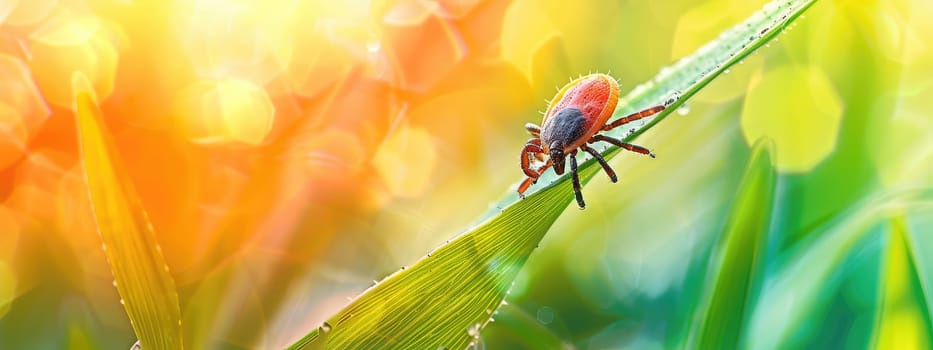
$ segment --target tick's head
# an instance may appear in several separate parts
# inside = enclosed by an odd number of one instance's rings
[[[551,162],[552,162],[554,170],[557,175],[561,175],[564,173],[565,161],[565,155],[562,149],[558,148],[552,148],[549,153]]]

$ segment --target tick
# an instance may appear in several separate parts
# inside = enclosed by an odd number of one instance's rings
[[[533,137],[527,141],[521,152],[521,169],[527,177],[518,188],[518,194],[524,198],[524,192],[551,166],[558,175],[564,174],[565,160],[568,156],[576,201],[581,209],[585,207],[577,167],[576,155],[578,151],[585,151],[595,158],[613,183],[617,182],[617,176],[600,153],[588,145],[597,142],[607,142],[630,151],[655,157],[647,148],[627,143],[615,138],[599,134],[602,131],[608,131],[627,123],[651,116],[666,109],[663,105],[655,106],[608,123],[608,119],[614,112],[619,98],[619,86],[616,80],[609,75],[597,73],[581,77],[572,81],[559,90],[549,104],[540,127],[530,122],[524,126]],[[536,159],[545,163],[533,170],[532,162]]]

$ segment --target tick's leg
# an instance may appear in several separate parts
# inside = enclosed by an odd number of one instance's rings
[[[548,169],[552,166],[552,162],[549,160],[543,165],[537,169],[537,174],[538,172],[539,176],[541,175]],[[542,153],[537,154],[540,155],[544,153]],[[537,180],[538,179],[535,179],[535,183]]]
[[[584,150],[593,156],[602,167],[613,183],[617,182],[617,178],[616,174],[612,168],[608,164],[605,159],[601,156],[599,152],[589,146],[583,145]]]
[[[520,198],[524,199],[524,193],[535,181],[536,180],[530,177],[527,177],[519,186],[517,190],[518,194],[519,194]]]
[[[576,151],[569,154],[569,158],[571,170],[572,181],[575,197],[578,204],[581,209],[585,208],[585,203],[583,199],[579,177],[577,169],[577,164],[575,156],[576,155]]]
[[[546,153],[543,152],[543,148],[541,139],[539,138],[537,134],[535,134],[535,138],[529,139],[528,143],[532,143],[536,145],[541,146],[542,150],[542,152],[534,153],[535,158],[542,162],[546,160],[545,157]],[[538,127],[536,125],[528,123],[534,127]]]
[[[536,171],[538,175],[537,177],[527,177],[519,186],[517,191],[522,199],[524,199],[524,193],[532,184],[536,183],[541,174],[542,174],[553,165],[549,160],[548,162],[541,166]]]
[[[651,116],[664,110],[666,108],[663,106],[655,106],[619,119],[611,123],[605,125],[602,129],[604,131],[612,130],[613,129],[624,124]]]
[[[642,154],[648,155],[652,158],[657,157],[646,148],[637,145],[626,143],[618,139],[617,139],[603,135],[594,135],[589,142],[591,143],[599,141],[605,141],[630,151]]]
[[[526,176],[536,179],[541,175],[530,168],[530,159],[529,155],[535,155],[533,154],[543,153],[543,149],[540,145],[541,141],[537,138],[533,138],[528,141],[523,148],[521,152],[521,157],[520,161],[522,170]]]
[[[532,136],[539,137],[540,133],[540,128],[538,125],[531,123],[526,123],[525,127],[526,129]]]

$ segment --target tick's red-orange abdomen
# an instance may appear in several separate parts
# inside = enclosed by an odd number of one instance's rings
[[[550,117],[567,108],[575,108],[580,110],[586,119],[585,127],[587,130],[575,144],[573,148],[577,147],[599,131],[613,113],[618,102],[619,86],[615,79],[605,74],[595,73],[573,80],[561,89],[550,102],[544,117],[544,123]]]

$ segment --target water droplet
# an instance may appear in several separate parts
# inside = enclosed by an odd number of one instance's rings
[[[481,327],[479,323],[475,323],[468,328],[468,333],[471,337],[476,338],[478,338],[480,334]]]
[[[320,326],[321,331],[326,332],[324,333],[329,332],[332,330],[332,326],[327,322],[325,322]]]
[[[671,105],[679,99],[681,95],[679,91],[677,91],[668,96],[668,97],[665,101],[664,105],[667,106]]]
[[[402,265],[401,270],[406,270],[407,268],[407,266],[403,266]]]
[[[118,284],[116,280],[113,280],[112,285],[115,287],[117,287]]]
[[[125,303],[124,299],[121,298],[119,301],[119,302],[121,305],[125,305]]]
[[[449,349],[445,346],[438,346],[436,350],[447,350]]]
[[[555,314],[553,309],[547,306],[542,306],[537,310],[536,315],[536,319],[542,324],[546,325],[552,323],[555,317]]]
[[[770,42],[769,44],[768,42],[765,46],[766,48],[770,48],[771,46]]]
[[[690,106],[686,104],[684,104],[680,106],[676,111],[679,115],[687,115],[690,111]]]
[[[731,71],[730,69],[726,69],[722,72],[725,74],[729,74]]]
[[[501,305],[508,305],[508,302],[506,300],[502,300],[500,304]]]
[[[492,311],[490,309],[486,309],[485,312],[488,314],[492,314]]]
[[[345,298],[349,301],[353,301],[353,298],[348,296],[348,297]]]
[[[168,272],[169,270],[169,266],[166,264],[164,264],[163,267],[164,271]]]

